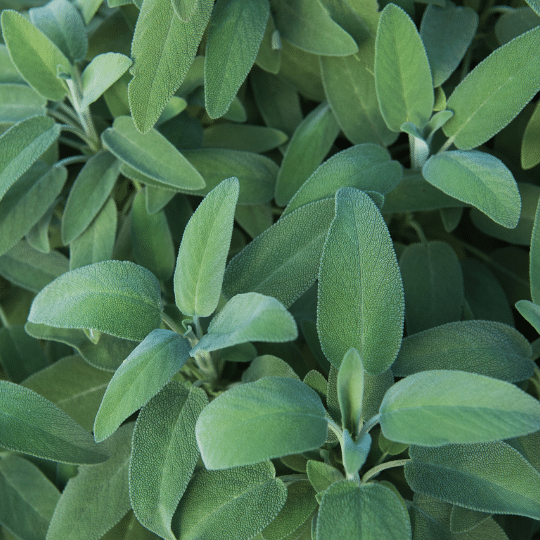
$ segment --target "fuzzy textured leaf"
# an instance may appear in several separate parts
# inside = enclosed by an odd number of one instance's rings
[[[175,303],[183,314],[200,317],[210,316],[216,308],[220,297],[227,256],[229,251],[234,221],[234,214],[239,192],[239,181],[235,178],[229,178],[221,183],[205,197],[192,216],[186,226],[178,254],[174,278]]]
[[[440,446],[451,443],[469,444],[499,440],[528,434],[540,430],[540,402],[512,384],[481,375],[459,371],[431,370],[408,376],[392,386],[386,394],[380,408],[380,423],[384,436],[393,441],[424,446]]]
[[[291,378],[267,377],[254,382],[233,387],[213,400],[203,411],[197,420],[196,434],[203,461],[208,469],[222,469],[256,463],[281,456],[299,453],[318,448],[324,443],[327,433],[327,423],[325,410],[317,393],[300,381]],[[221,441],[219,445],[214,444],[217,438]]]
[[[35,298],[28,317],[30,322],[62,328],[94,329],[114,336],[137,341],[145,338],[147,334],[159,326],[161,321],[161,291],[159,283],[153,274],[144,268],[127,261],[104,261],[65,273],[42,290]]]
[[[317,328],[322,348],[328,360],[338,368],[345,353],[353,346],[358,350],[366,370],[373,374],[383,373],[392,364],[400,347],[403,330],[404,308],[403,287],[395,254],[387,227],[378,209],[368,195],[352,188],[343,188],[336,193],[336,215],[330,227],[324,247],[320,265],[317,314]]]
[[[189,343],[177,333],[169,330],[157,329],[149,334],[133,351],[124,361],[116,371],[108,386],[95,419],[94,428],[94,439],[99,442],[110,436],[124,420],[144,405],[161,390],[180,369],[189,357]]]
[[[444,134],[451,138],[456,147],[463,150],[469,150],[484,143],[508,124],[523,108],[540,89],[540,57],[538,53],[540,46],[540,26],[519,36],[496,50],[470,72],[456,88],[448,100],[447,108],[455,114],[443,127]]]

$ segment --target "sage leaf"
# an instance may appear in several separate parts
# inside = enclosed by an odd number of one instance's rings
[[[227,111],[240,86],[245,80],[255,61],[266,27],[270,11],[269,0],[252,0],[246,3],[241,0],[225,0],[215,4],[209,27],[205,53],[204,76],[205,103],[206,109],[210,118],[218,118],[224,115]]]
[[[499,322],[478,320],[470,320],[450,323],[408,336],[403,341],[398,355],[392,367],[394,376],[403,377],[423,371],[446,369],[465,371],[513,382],[525,380],[532,376],[534,365],[531,359],[532,349],[527,339],[515,329]]]
[[[322,349],[328,359],[334,366],[339,367],[345,353],[353,346],[357,349],[362,359],[365,370],[373,374],[381,373],[390,367],[400,347],[403,330],[404,307],[403,288],[396,258],[388,230],[379,210],[367,194],[352,188],[343,188],[336,193],[336,213],[325,242],[320,264],[317,313],[317,327]]]
[[[530,279],[531,297],[534,303],[540,304],[540,201],[536,210],[533,229],[531,237],[530,248],[530,267],[529,269]]]
[[[540,475],[520,453],[505,442],[499,441],[470,445],[449,445],[438,448],[411,447],[409,451],[412,459],[405,466],[405,473],[407,481],[413,490],[462,506],[485,512],[524,515],[538,520],[540,515]]]
[[[24,235],[28,233],[53,203],[61,191],[67,179],[67,170],[63,166],[50,168],[39,160],[11,186],[0,201],[0,254],[4,254],[16,244]]]
[[[284,484],[279,478],[275,478],[275,469],[269,461],[255,465],[220,471],[208,471],[202,470],[195,473],[180,502],[174,518],[172,530],[177,538],[188,540],[221,540],[224,536],[238,540],[248,540],[253,538],[273,520],[284,505],[287,497],[287,490]]]
[[[308,52],[319,55],[340,56],[345,56],[356,53],[358,48],[352,37],[332,19],[328,10],[323,3],[318,0],[313,1],[305,0],[273,0],[273,12],[276,28],[284,38],[297,47]]]
[[[329,540],[337,538],[394,538],[398,540],[406,540],[411,538],[411,525],[408,514],[395,493],[390,489],[379,484],[371,483],[359,485],[353,481],[348,480],[332,484],[324,493],[320,505],[316,529],[316,540]],[[347,519],[342,518],[347,515]]]
[[[23,381],[23,386],[41,395],[58,406],[89,432],[93,429],[94,419],[112,374],[93,367],[86,362],[78,354],[62,358],[51,365],[32,375]]]
[[[0,122],[13,124],[32,116],[41,115],[45,115],[47,100],[32,88],[25,84],[5,83],[0,85]]]
[[[0,136],[0,200],[19,177],[31,167],[39,158],[57,139],[60,133],[60,127],[52,118],[44,116],[33,116],[14,125]]]
[[[71,69],[70,62],[62,52],[49,38],[22,15],[15,11],[6,9],[2,11],[1,22],[3,37],[9,52],[10,57],[19,72],[29,85],[33,87],[37,92],[52,101],[62,101],[68,90],[66,83],[57,76],[58,65],[65,72],[69,73]]]
[[[267,377],[254,382],[233,387],[213,400],[201,413],[196,423],[196,437],[205,466],[209,469],[223,469],[256,463],[281,456],[300,453],[321,447],[327,437],[327,423],[325,410],[316,392],[300,381],[291,378]],[[215,444],[216,437],[220,439],[220,445]]]
[[[455,114],[442,128],[445,135],[450,138],[456,147],[462,150],[469,150],[481,145],[506,126],[525,106],[538,91],[540,87],[540,59],[537,53],[540,43],[540,28],[536,28],[517,37],[505,45],[498,48],[465,77],[452,93],[447,103],[447,108]]]
[[[2,447],[16,452],[20,452],[62,463],[83,464],[92,464],[99,463],[108,459],[108,454],[102,446],[96,444],[92,436],[56,405],[31,390],[7,381],[0,381],[0,443]]]
[[[194,14],[200,0],[173,0],[173,7],[176,13],[180,19],[184,22],[188,22]]]
[[[392,386],[386,394],[380,408],[380,422],[383,434],[392,441],[425,446],[440,446],[451,443],[469,444],[499,440],[528,434],[540,429],[540,404],[535,399],[512,384],[478,374],[443,370],[431,370],[408,376]]]
[[[239,181],[235,178],[229,178],[221,183],[206,196],[192,216],[186,226],[178,254],[174,277],[174,289],[176,305],[184,315],[203,317],[211,315],[216,308],[220,297],[227,256],[229,251],[234,221],[234,214],[239,192]]]
[[[128,470],[131,452],[131,441],[133,430],[133,424],[127,424],[121,428],[115,436],[108,442],[107,447],[112,456],[105,462],[95,466],[80,467],[76,476],[70,479],[65,488],[56,507],[47,535],[47,540],[62,540],[71,536],[83,540],[91,540],[100,538],[124,516],[130,508],[128,488]],[[72,516],[78,516],[75,521]]]
[[[109,152],[99,151],[90,158],[84,165],[71,188],[65,207],[62,219],[61,230],[62,242],[67,245],[74,241],[90,224],[104,204],[112,191],[119,174],[121,162]]]
[[[256,153],[262,153],[273,149],[285,143],[288,138],[284,132],[277,129],[255,125],[238,124],[230,123],[223,123],[221,124],[214,124],[204,129],[203,146],[210,148],[226,148],[234,150]]]
[[[297,127],[289,143],[278,174],[275,189],[275,201],[280,206],[286,206],[290,200],[304,182],[318,167],[330,149],[339,132],[339,127],[328,104],[323,102],[310,113]]]
[[[67,0],[53,0],[40,7],[29,9],[30,21],[53,42],[71,62],[84,60],[86,56],[88,48],[88,41],[86,33],[86,29],[82,18],[75,6]]]
[[[179,151],[162,135],[155,128],[143,134],[138,131],[131,117],[122,116],[116,118],[112,127],[104,131],[101,136],[104,144],[111,153],[131,167],[156,181],[164,187],[192,190],[204,188],[205,183],[201,176]]]
[[[431,116],[434,104],[433,83],[429,63],[422,41],[413,22],[403,10],[394,4],[388,4],[382,12],[380,17],[375,47],[375,85],[381,112],[388,127],[393,131],[400,131],[403,123],[411,122],[421,129]]]
[[[537,150],[536,139],[537,141],[537,134],[540,128],[540,105],[537,103],[524,131],[521,148],[521,165],[523,169],[529,169],[537,165],[540,161],[540,154]]]
[[[189,343],[178,334],[169,330],[158,329],[151,332],[133,351],[124,361],[116,371],[108,386],[95,419],[94,428],[94,439],[99,442],[110,436],[126,418],[143,406],[167,384],[174,374],[178,372],[189,357]]]
[[[81,108],[85,109],[94,102],[113,84],[125,73],[132,64],[131,59],[124,55],[110,52],[99,55],[93,58],[89,65],[86,67],[81,76],[82,94]]]
[[[540,333],[540,306],[527,300],[519,300],[515,305],[516,308],[525,319],[535,328],[538,333]]]
[[[279,220],[250,243],[239,253],[229,261],[224,275],[223,294],[229,298],[237,294],[251,291],[274,297],[287,308],[316,281],[323,244],[331,221],[334,215],[334,201],[330,198],[305,205]]]
[[[175,249],[165,213],[162,209],[152,215],[147,212],[148,196],[148,187],[147,190],[138,192],[135,196],[131,210],[131,243],[135,259],[139,265],[146,267],[160,280],[165,282],[172,277],[175,265]]]
[[[472,8],[457,6],[452,3],[446,3],[446,6],[437,6],[433,4],[428,5],[422,18],[420,33],[428,58],[433,78],[433,87],[439,87],[446,81],[458,66],[474,38],[478,24],[478,15]]]
[[[29,322],[38,323],[61,328],[93,329],[126,339],[139,341],[161,324],[161,292],[159,283],[153,274],[144,268],[127,261],[105,261],[67,272],[43,289],[35,298],[28,317]]]
[[[487,153],[476,151],[451,151],[435,155],[429,158],[422,169],[423,175],[428,182],[448,195],[469,204],[473,205],[497,223],[512,230],[518,223],[521,207],[521,200],[517,185],[510,170],[497,158]]]
[[[377,145],[368,143],[353,146],[334,155],[320,165],[302,185],[290,200],[282,215],[285,215],[310,202],[334,196],[339,188],[351,187],[361,190],[378,192],[384,195],[396,187],[402,176],[402,169],[398,162],[391,160],[388,152],[383,148]]]
[[[361,427],[362,411],[362,405],[364,390],[364,369],[361,356],[355,348],[351,348],[345,353],[338,372],[337,383],[337,391],[342,420],[342,426],[348,430],[353,436],[357,436],[357,430]]]
[[[251,341],[274,342],[291,341],[299,336],[294,318],[279,301],[274,298],[256,293],[246,293],[234,296],[211,321],[207,332],[191,351],[191,355],[200,350],[212,351]]]
[[[175,540],[171,527],[172,517],[190,479],[200,454],[195,437],[195,420],[208,402],[205,392],[201,389],[193,387],[189,391],[178,382],[171,382],[144,406],[137,420],[133,436],[133,447],[129,471],[130,500],[136,516],[145,527],[163,538]]]
[[[133,78],[128,86],[129,104],[134,123],[141,132],[146,133],[156,122],[170,99],[182,83],[194,59],[204,31],[209,20],[213,5],[213,0],[198,0],[189,21],[182,21],[176,14],[171,0],[148,0],[143,5],[138,17],[132,44],[131,55],[134,61],[131,71]]]
[[[2,496],[0,506],[0,523],[15,534],[19,538],[45,538],[54,510],[60,496],[59,491],[37,466],[14,454],[5,454],[0,460],[0,492]]]
[[[407,334],[411,335],[439,325],[460,320],[464,303],[463,280],[459,261],[453,249],[448,243],[440,241],[433,241],[411,244],[406,247],[399,260],[405,295],[405,315]]]
[[[253,382],[262,378],[271,376],[282,377],[288,377],[296,379],[300,379],[299,378],[290,365],[285,361],[273,355],[264,355],[256,357],[249,366],[242,374],[242,383]]]

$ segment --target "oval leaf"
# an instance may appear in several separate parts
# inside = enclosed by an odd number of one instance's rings
[[[220,297],[227,256],[229,251],[234,221],[234,214],[239,192],[239,181],[235,178],[229,178],[221,183],[205,197],[189,221],[185,229],[178,254],[174,278],[174,289],[176,305],[184,315],[203,317],[211,315],[216,308]]]
[[[279,301],[274,298],[255,293],[246,293],[234,296],[212,320],[208,328],[208,332],[191,351],[192,356],[198,350],[212,351],[251,341],[276,342],[291,341],[299,336],[294,318]]]
[[[162,329],[158,329],[151,332],[134,350],[118,368],[108,386],[95,419],[94,428],[95,440],[99,442],[110,436],[126,418],[143,406],[167,384],[174,374],[178,372],[189,357],[189,343],[177,333]]]
[[[20,452],[62,463],[83,464],[90,464],[103,462],[109,457],[105,449],[101,446],[96,444],[92,436],[56,405],[31,390],[7,381],[0,381],[0,445],[9,450]]]
[[[468,444],[506,439],[531,433],[540,429],[540,403],[535,399],[512,384],[480,375],[458,371],[433,370],[415,374],[405,378],[391,387],[386,394],[380,408],[380,423],[384,436],[393,441],[424,446],[440,446],[451,443],[463,443]]]
[[[104,261],[65,273],[47,286],[35,297],[28,318],[29,322],[45,324],[53,327],[68,328],[94,329],[114,336],[137,341],[142,340],[161,323],[161,291],[159,283],[153,274],[144,268],[127,261]]]
[[[474,69],[456,88],[448,100],[447,108],[455,113],[443,127],[444,134],[450,138],[458,149],[468,150],[481,145],[507,125],[523,108],[540,89],[540,56],[538,52],[540,45],[540,26],[517,37],[505,45],[497,49]]]
[[[393,131],[400,131],[403,122],[411,122],[420,128],[425,125],[431,116],[434,104],[433,83],[428,59],[420,37],[413,22],[403,10],[391,2],[383,10],[380,17],[375,47],[375,85],[381,112],[389,128]]]
[[[352,188],[343,188],[336,193],[336,215],[331,226],[325,243],[320,265],[317,314],[317,328],[322,348],[328,360],[338,368],[344,355],[352,346],[360,353],[366,371],[374,374],[381,373],[390,367],[398,352],[402,340],[404,309],[403,288],[393,245],[385,223],[378,209],[368,195]]]
[[[112,128],[105,130],[101,136],[104,144],[110,152],[136,170],[162,184],[170,189],[178,187],[184,190],[192,190],[204,188],[205,183],[202,177],[178,150],[162,135],[155,129],[143,134],[138,131],[131,117],[122,116],[116,118]]]
[[[423,175],[428,182],[450,196],[467,203],[473,205],[493,220],[506,228],[514,228],[518,224],[521,208],[521,200],[517,185],[510,170],[498,159],[487,153],[476,151],[451,151],[435,155],[428,159],[422,170]]]
[[[205,466],[209,469],[222,469],[251,464],[286,455],[300,453],[318,448],[326,441],[327,431],[326,412],[319,397],[314,390],[296,379],[275,377],[266,377],[255,382],[233,387],[213,400],[202,412],[196,424],[196,436]],[[218,439],[221,444],[215,444]]]

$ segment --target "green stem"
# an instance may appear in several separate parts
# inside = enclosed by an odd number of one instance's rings
[[[407,214],[406,223],[409,226],[415,230],[418,235],[419,239],[421,243],[427,243],[427,239],[420,224],[417,222],[412,218],[412,214]]]
[[[75,119],[68,115],[62,113],[55,109],[47,109],[47,114],[52,117],[59,121],[72,126],[79,128],[81,128],[78,119]]]
[[[397,467],[404,466],[408,462],[412,460],[408,459],[403,459],[401,460],[397,460],[380,464],[367,471],[362,478],[361,483],[364,484],[384,470]]]
[[[91,149],[92,149],[92,142],[88,137],[86,133],[80,128],[70,125],[61,125],[61,129],[64,131],[71,132],[85,142],[87,146]]]
[[[331,418],[327,417],[327,420],[328,426],[334,433],[338,439],[341,447],[343,448],[343,434],[341,429]]]
[[[59,142],[67,146],[69,146],[83,153],[88,149],[87,145],[79,143],[66,137],[59,137]]]
[[[79,155],[75,156],[71,156],[63,159],[57,162],[55,165],[57,167],[70,165],[76,163],[84,163],[89,160],[90,156],[84,155]]]
[[[372,417],[363,425],[359,431],[358,435],[356,438],[357,441],[362,440],[369,431],[378,423],[379,423],[380,418],[380,414],[376,414],[376,415]]]
[[[181,335],[185,334],[184,333],[184,330],[168,315],[164,312],[162,312],[161,317],[162,317],[162,321],[172,330]]]
[[[453,144],[455,137],[451,137],[447,139],[447,140],[438,151],[436,154],[437,155],[442,153],[445,151]]]
[[[200,322],[200,318],[198,316],[194,315],[193,317],[193,321],[195,324],[197,338],[200,340],[202,338],[203,334],[202,327]]]
[[[286,484],[288,485],[297,481],[305,480],[309,480],[307,474],[291,474],[289,475],[285,475],[277,477]]]
[[[1,305],[0,306],[0,322],[1,322],[3,327],[8,328],[10,327],[10,324]]]

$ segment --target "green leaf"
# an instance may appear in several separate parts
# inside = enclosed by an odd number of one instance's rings
[[[397,540],[409,540],[411,536],[411,526],[407,512],[396,495],[390,489],[379,484],[370,483],[359,486],[356,482],[350,480],[332,484],[325,492],[322,498],[317,519],[316,540],[332,540],[336,538],[356,538],[360,539],[391,538]]]
[[[511,172],[500,160],[489,154],[478,151],[451,151],[435,155],[429,158],[422,170],[423,175],[428,182],[448,195],[474,206],[500,225],[509,228],[514,228],[518,224],[521,208],[521,200],[517,185]]]
[[[161,324],[161,292],[159,283],[153,274],[144,268],[127,261],[104,261],[65,273],[42,290],[35,298],[27,320],[31,322],[62,328],[94,329],[114,336],[139,341]]]
[[[396,187],[402,176],[402,168],[398,162],[390,159],[390,155],[385,149],[378,145],[368,143],[354,146],[335,154],[319,166],[303,184],[294,195],[283,212],[283,216],[305,204],[329,197],[334,197],[339,188],[351,187],[361,190],[378,192],[384,195]]]
[[[449,445],[438,448],[411,447],[410,452],[412,460],[405,465],[405,473],[407,481],[413,490],[456,504],[484,512],[523,515],[536,519],[540,518],[540,475],[519,452],[503,441],[471,445]]]
[[[34,374],[25,380],[22,385],[39,394],[55,404],[74,419],[87,431],[92,431],[95,416],[112,374],[95,368],[86,363],[78,354],[62,358],[46,368]]]
[[[195,13],[195,11],[198,6],[199,0],[173,0],[173,7],[178,17],[184,22],[188,22],[192,18]]]
[[[58,67],[61,66],[62,71],[70,73],[71,67],[70,62],[57,46],[42,32],[36,28],[33,24],[22,15],[12,10],[3,10],[1,17],[2,33],[12,61],[24,79],[39,93],[48,99],[54,101],[61,101],[67,93],[67,86],[65,82],[57,77]]]
[[[275,195],[276,203],[280,206],[286,206],[301,186],[319,166],[330,149],[339,132],[339,127],[328,104],[323,102],[310,113],[297,127],[292,137],[280,167],[275,188]]]
[[[296,379],[300,379],[299,378],[290,365],[285,361],[273,355],[263,355],[257,357],[251,362],[249,366],[242,374],[241,379],[243,383],[254,382],[264,377],[288,377]],[[224,358],[222,354],[220,358]]]
[[[57,406],[48,400],[28,389],[7,381],[0,381],[0,445],[6,449],[60,462],[77,464],[86,463],[99,463],[107,459],[108,455],[103,447],[96,444],[92,436]]]
[[[175,264],[175,247],[164,210],[151,214],[147,213],[148,192],[141,190],[136,194],[131,207],[131,241],[134,257],[138,264],[147,268],[160,280],[164,282],[169,280],[173,275]]]
[[[226,148],[234,150],[261,153],[271,150],[285,143],[288,138],[284,132],[270,127],[244,124],[231,123],[213,124],[204,129],[203,146],[209,148]]]
[[[540,163],[540,154],[537,143],[540,129],[540,103],[537,102],[532,115],[529,120],[523,134],[521,149],[521,165],[523,169],[529,169]]]
[[[300,381],[291,378],[267,377],[254,382],[232,387],[212,401],[202,412],[197,420],[196,431],[197,440],[205,466],[209,469],[222,469],[256,463],[281,456],[300,453],[319,448],[326,441],[327,431],[327,423],[325,410],[316,392]],[[220,440],[220,444],[215,444],[216,440]]]
[[[122,116],[116,118],[113,124],[113,128],[109,128],[103,132],[101,136],[104,144],[111,153],[131,167],[156,181],[164,187],[171,189],[179,188],[183,190],[194,190],[203,188],[205,183],[202,177],[178,150],[162,135],[155,128],[144,134],[138,131],[131,117]]]
[[[46,212],[42,215],[34,226],[29,230],[25,236],[26,240],[31,247],[43,253],[51,253],[51,245],[49,235],[49,231],[58,200],[59,199],[55,199]]]
[[[222,540],[228,538],[239,540],[249,540],[253,538],[273,520],[284,505],[287,497],[287,489],[280,479],[274,477],[275,469],[270,462],[222,471],[198,471],[194,476],[181,500],[174,518],[172,530],[177,538],[184,540]]]
[[[54,202],[61,191],[67,179],[67,171],[65,167],[56,167],[50,168],[42,162],[37,162],[10,187],[0,202],[0,254],[4,254],[12,248],[35,224]]]
[[[328,10],[323,3],[318,0],[274,0],[272,4],[276,28],[284,38],[297,47],[313,54],[335,56],[346,56],[357,52],[358,47],[352,37],[332,19]]]
[[[358,473],[358,472],[365,463],[371,449],[372,439],[368,432],[361,439],[353,440],[348,429],[343,430],[343,444],[342,449],[343,465],[346,472],[349,477]]]
[[[364,369],[362,359],[356,348],[352,347],[345,354],[339,368],[337,380],[337,391],[342,420],[342,427],[346,428],[355,437],[358,430],[361,426],[362,412],[362,405],[364,389]]]
[[[134,76],[128,87],[130,109],[137,129],[145,133],[155,124],[169,100],[181,85],[194,59],[204,31],[209,20],[213,5],[213,0],[198,0],[189,21],[182,21],[176,14],[171,0],[147,0],[143,5],[138,17],[132,44],[131,55],[134,60],[131,72]]]
[[[227,111],[240,86],[246,78],[253,65],[265,31],[270,11],[269,0],[252,0],[246,3],[241,0],[223,0],[215,5],[209,27],[205,53],[204,76],[205,101],[206,109],[210,118],[218,118],[224,115]]]
[[[57,139],[60,133],[60,127],[52,118],[44,116],[33,116],[14,125],[0,136],[0,199],[23,173],[27,171],[39,158]]]
[[[8,50],[5,44],[3,42],[0,46],[0,81],[2,84],[7,83],[11,83],[21,85],[21,84],[26,86],[26,82],[17,70],[10,58]]]
[[[298,338],[298,333],[294,319],[282,304],[274,298],[257,293],[245,293],[234,296],[211,321],[208,331],[191,351],[191,355],[200,350],[212,351],[251,341],[274,342],[290,341]]]
[[[51,483],[37,466],[14,454],[5,454],[0,459],[0,523],[19,538],[25,539],[32,539],[45,538],[49,524],[60,495],[58,489]]]
[[[255,60],[255,64],[269,73],[276,74],[279,72],[281,65],[281,41],[279,33],[276,29],[272,14],[270,13],[262,40]]]
[[[52,0],[41,7],[29,9],[30,21],[53,42],[68,59],[72,62],[84,60],[87,54],[88,46],[88,41],[84,22],[76,8],[72,3],[66,0]]]
[[[0,122],[5,123],[13,124],[32,116],[41,115],[45,115],[47,100],[32,88],[25,84],[4,83],[0,85]]]
[[[458,66],[474,38],[478,24],[478,14],[470,7],[461,7],[447,1],[446,6],[441,7],[433,4],[428,5],[422,18],[420,33],[427,55],[433,77],[433,87],[439,87],[448,79]]]
[[[15,383],[19,383],[34,373],[46,367],[49,363],[39,342],[28,335],[25,331],[23,326],[17,325],[13,325],[0,328],[0,363],[4,372],[11,381]]]
[[[336,193],[336,216],[332,222],[325,242],[320,266],[317,313],[317,327],[322,349],[328,359],[334,366],[339,367],[345,353],[353,346],[357,349],[362,359],[365,370],[373,374],[381,373],[390,367],[400,347],[403,330],[404,299],[400,273],[388,229],[378,209],[368,195],[352,188],[343,188]]]
[[[95,419],[94,428],[94,439],[99,442],[105,439],[115,432],[122,422],[144,405],[163,388],[180,369],[189,357],[189,343],[178,334],[169,330],[159,329],[153,331],[137,346],[116,371],[108,386]]]
[[[70,271],[78,268],[95,263],[108,260],[112,258],[117,226],[117,209],[116,204],[111,197],[108,200],[85,231],[72,242],[70,246]]]
[[[111,52],[96,56],[84,70],[81,77],[82,93],[81,109],[86,109],[90,104],[94,102],[113,84],[125,73],[132,64],[131,59],[121,54]]]
[[[192,387],[190,391],[177,382],[171,382],[160,391],[142,410],[138,417],[133,436],[133,449],[129,473],[130,499],[136,516],[143,525],[160,536],[169,540],[176,540],[170,528],[172,517],[190,479],[200,455],[195,436],[195,423],[198,416],[208,402],[205,392],[199,388]]]
[[[392,386],[386,394],[380,408],[380,422],[383,434],[392,441],[425,446],[440,446],[451,443],[461,443],[468,444],[498,440],[525,435],[540,429],[540,404],[536,399],[509,383],[477,374],[458,371],[432,370],[408,376]]]
[[[533,229],[531,237],[530,250],[530,267],[529,271],[530,275],[530,279],[531,297],[534,303],[540,304],[540,203],[539,203],[536,210]]]
[[[17,285],[33,292],[37,293],[56,278],[69,270],[69,261],[65,256],[55,250],[48,253],[42,253],[32,248],[25,241],[21,241],[5,254],[0,257],[0,275]]]
[[[395,376],[404,377],[415,373],[436,369],[457,370],[470,372],[512,382],[523,381],[532,376],[534,364],[531,359],[532,351],[530,344],[516,329],[501,323],[479,320],[470,320],[450,323],[423,331],[405,338],[392,369]]]
[[[274,297],[287,307],[305,292],[316,280],[324,241],[331,221],[334,215],[334,201],[330,198],[305,205],[279,220],[250,243],[229,262],[224,275],[223,290],[224,295],[229,298],[239,293],[252,291]]]
[[[429,63],[422,41],[413,22],[403,10],[391,2],[382,11],[377,32],[375,51],[375,85],[380,109],[388,127],[393,131],[400,131],[403,123],[411,122],[421,129],[431,116],[434,104],[433,83]]]
[[[47,540],[64,540],[71,537],[81,540],[92,540],[100,538],[124,516],[130,508],[128,488],[128,469],[130,460],[133,423],[121,427],[117,434],[106,444],[112,457],[100,465],[79,467],[77,475],[69,480],[56,507],[47,535]],[[77,515],[77,519],[72,518]]]
[[[523,108],[540,89],[540,58],[537,52],[540,46],[540,27],[519,36],[505,45],[497,49],[475,68],[456,88],[448,100],[447,108],[455,114],[443,127],[444,134],[460,149],[467,150],[474,148],[484,143],[508,124]]]
[[[187,150],[183,152],[185,157],[204,179],[206,183],[206,187],[195,192],[193,194],[205,196],[221,182],[225,179],[232,177],[236,177],[240,183],[240,188],[238,204],[263,204],[268,202],[273,198],[274,186],[278,172],[278,167],[274,161],[265,156],[249,152],[215,148],[204,148],[196,150]]]
[[[527,300],[521,300],[516,303],[515,307],[519,312],[535,329],[540,334],[540,306]]]
[[[238,225],[248,233],[251,238],[255,238],[271,227],[274,221],[270,204],[262,204],[260,205],[238,205],[235,212],[235,219]]]
[[[62,242],[66,245],[70,244],[85,231],[105,203],[111,192],[119,175],[121,162],[108,152],[100,150],[89,159],[79,173],[70,191],[62,218],[61,232]]]
[[[334,467],[324,462],[309,460],[307,463],[306,470],[309,480],[316,492],[319,494],[323,492],[331,485],[336,482],[339,482],[346,479],[345,478],[342,473]]]
[[[35,324],[31,322],[27,322],[25,326],[26,333],[38,339],[58,341],[74,348],[84,359],[89,364],[98,369],[112,372],[116,370],[123,361],[133,350],[137,346],[136,342],[126,340],[106,334],[101,334],[99,341],[97,344],[91,342],[83,330],[72,329],[56,328],[42,324]],[[91,418],[91,427],[93,427],[94,417]],[[96,408],[96,413],[99,406],[99,402]]]
[[[217,307],[221,291],[227,256],[229,251],[234,219],[234,214],[239,192],[239,181],[235,178],[229,178],[221,183],[205,197],[186,226],[178,254],[174,277],[174,289],[176,305],[184,315],[201,317],[210,316]]]
[[[459,261],[453,249],[447,242],[435,241],[410,244],[403,252],[399,260],[405,295],[405,308],[406,328],[409,335],[443,324],[460,320],[464,303],[463,290],[463,278]]]

